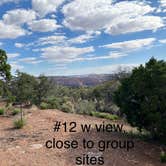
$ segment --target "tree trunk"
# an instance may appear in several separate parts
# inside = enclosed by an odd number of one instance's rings
[[[21,116],[21,121],[23,121],[23,109],[22,102],[20,106]]]

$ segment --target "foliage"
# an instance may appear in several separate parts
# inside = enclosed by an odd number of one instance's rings
[[[10,99],[9,83],[9,82],[11,78],[11,67],[7,62],[7,56],[5,51],[0,49],[0,95],[8,99],[9,97]]]
[[[2,107],[0,110],[0,115],[4,115],[5,111]]]
[[[66,102],[66,98],[64,97],[54,97],[52,98],[52,97],[45,100],[40,104],[40,108],[43,109],[61,109],[61,106],[64,105],[62,104]]]
[[[86,114],[88,115],[91,113],[89,112],[96,111],[95,108],[95,104],[91,101],[85,100],[82,100],[78,101],[78,102],[76,106],[76,113],[82,114]]]
[[[11,68],[9,64],[7,64],[7,56],[5,51],[0,49],[0,77],[5,80],[10,80],[11,76],[10,70]]]
[[[166,163],[166,154],[163,150],[160,155],[160,160],[162,163]]]
[[[19,109],[15,109],[12,111],[12,115],[16,115],[20,113],[20,110]]]
[[[107,113],[99,112],[94,111],[90,113],[92,117],[93,116],[101,118],[103,118],[111,120],[116,120],[120,118],[116,115],[111,114]]]
[[[40,105],[43,100],[47,97],[50,90],[52,86],[52,85],[51,81],[47,80],[49,79],[43,75],[40,75],[38,79],[37,78],[37,82],[35,86],[35,101],[37,105]]]
[[[133,126],[138,127],[139,130],[145,129],[151,133],[155,137],[161,137],[166,138],[166,82],[166,62],[162,61],[158,61],[153,58],[147,63],[146,63],[145,67],[141,65],[133,70],[131,76],[122,80],[119,89],[115,93],[114,100],[120,108],[121,112],[125,114],[129,123]]]
[[[47,102],[42,102],[40,105],[40,107],[42,110],[47,109],[49,109],[49,104],[45,103]]]
[[[148,131],[144,130],[141,132],[140,132],[137,130],[131,131],[133,130],[126,132],[125,133],[126,136],[131,138],[134,139],[140,139],[144,141],[148,141],[152,139],[152,137],[150,133]]]
[[[10,88],[12,95],[15,98],[16,102],[20,103],[21,121],[23,121],[23,104],[28,104],[26,103],[30,104],[34,103],[35,93],[35,89],[36,81],[35,77],[25,73],[17,71],[17,77],[15,77],[12,81],[12,83]]]
[[[65,103],[64,102],[61,108],[62,111],[69,113],[74,113],[74,111],[73,104],[69,101]]]
[[[26,119],[20,119],[15,121],[14,122],[14,126],[16,129],[20,129],[24,127],[26,123],[25,120]]]
[[[105,83],[104,83],[93,88],[93,90],[91,92],[90,96],[96,103],[96,111],[101,112],[105,112],[114,113],[118,114],[118,109],[115,108],[113,101],[113,97],[114,93],[117,89],[119,85],[119,82],[117,81],[110,81]]]
[[[32,102],[33,104],[34,100],[35,94],[35,89],[36,81],[35,77],[28,74],[17,71],[17,77],[16,77],[12,80],[12,84],[11,89],[13,96],[15,96],[16,101],[21,103]]]

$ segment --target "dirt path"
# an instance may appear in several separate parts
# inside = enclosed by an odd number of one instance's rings
[[[29,110],[26,116],[27,121],[27,125],[23,129],[19,130],[13,129],[13,121],[16,117],[9,118],[5,117],[0,117],[0,166],[75,166],[75,157],[84,154],[96,155],[100,155],[104,156],[105,162],[104,166],[159,166],[163,166],[166,164],[160,164],[159,158],[160,150],[157,146],[137,140],[134,140],[135,144],[135,148],[128,152],[125,150],[114,150],[110,148],[103,152],[99,152],[97,148],[92,150],[85,150],[79,146],[79,149],[73,150],[67,150],[47,149],[45,146],[45,142],[50,139],[54,138],[62,140],[78,140],[80,144],[83,138],[87,139],[91,139],[96,142],[100,140],[116,139],[125,140],[125,136],[119,133],[118,134],[112,133],[98,133],[92,130],[93,131],[89,134],[82,133],[80,127],[77,133],[72,134],[61,131],[57,133],[53,132],[53,126],[56,121],[69,122],[73,121],[77,122],[77,125],[82,124],[100,124],[105,120],[92,117],[64,113],[59,111],[47,110]],[[130,126],[125,126],[125,130],[130,130]],[[105,123],[110,123],[110,121],[105,121]]]

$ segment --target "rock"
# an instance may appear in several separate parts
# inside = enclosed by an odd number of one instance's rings
[[[39,149],[43,147],[43,145],[41,144],[34,144],[29,146],[31,146],[31,149]]]

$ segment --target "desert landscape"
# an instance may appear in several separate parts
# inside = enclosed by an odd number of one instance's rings
[[[79,154],[86,154],[90,153],[103,155],[105,159],[105,163],[104,166],[136,166],[134,165],[143,166],[163,166],[164,164],[160,163],[160,146],[156,145],[136,139],[134,140],[135,144],[135,148],[128,152],[124,150],[119,150],[109,149],[104,152],[100,152],[96,149],[93,149],[93,151],[86,151],[82,149],[72,150],[47,149],[45,146],[45,141],[54,137],[61,140],[69,139],[76,139],[81,141],[82,138],[86,138],[94,140],[110,138],[113,139],[125,139],[125,135],[118,133],[101,133],[99,134],[93,131],[89,134],[83,133],[79,130],[80,132],[73,134],[63,132],[53,133],[53,126],[56,120],[69,122],[74,121],[78,123],[89,124],[97,123],[101,123],[105,120],[105,123],[113,123],[113,122],[103,119],[82,115],[74,115],[69,113],[65,113],[57,110],[40,110],[36,108],[25,110],[26,114],[27,124],[23,129],[18,130],[13,128],[13,120],[17,117],[0,117],[0,121],[2,125],[0,125],[0,157],[1,155],[0,165],[7,166],[39,166],[37,165],[44,166],[46,165],[51,166],[75,166],[75,157]],[[126,131],[135,130],[127,124],[123,122],[116,122],[117,123],[124,123],[124,127]]]
[[[0,166],[166,166],[166,0],[41,0],[0,0]]]

